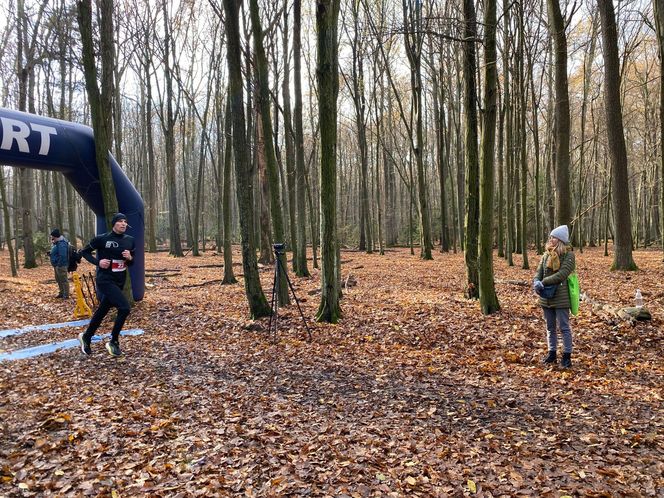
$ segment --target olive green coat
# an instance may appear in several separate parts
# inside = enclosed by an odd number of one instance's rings
[[[551,299],[538,298],[540,306],[550,308],[570,308],[569,292],[567,282],[568,276],[575,271],[575,256],[572,249],[568,247],[568,252],[561,256],[561,265],[557,273],[551,269],[546,267],[548,256],[547,252],[544,254],[538,266],[535,278],[541,281],[544,286],[554,285],[558,286],[554,295]]]

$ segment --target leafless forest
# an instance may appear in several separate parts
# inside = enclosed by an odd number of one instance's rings
[[[302,276],[337,245],[376,253],[394,245],[409,246],[427,260],[437,251],[465,251],[470,297],[483,287],[479,274],[491,278],[487,247],[514,264],[513,256],[532,246],[540,252],[547,232],[556,224],[570,224],[575,247],[615,245],[614,268],[634,268],[631,249],[661,245],[662,223],[661,84],[662,2],[483,1],[371,2],[365,0],[302,2],[138,1],[9,0],[2,5],[0,79],[2,106],[92,125],[83,59],[81,7],[91,6],[92,43],[103,114],[109,125],[109,148],[146,201],[146,250],[167,247],[174,256],[216,249],[244,238],[260,251],[261,261],[272,259],[271,243],[285,241],[294,252],[294,269]],[[2,246],[9,245],[14,268],[35,266],[50,226],[61,226],[72,240],[93,235],[95,218],[58,173],[2,168]],[[238,59],[229,58],[230,25],[237,25]],[[230,106],[233,77],[237,77],[241,105]],[[243,115],[242,152],[236,149],[238,111]],[[295,257],[313,247],[313,262]],[[326,42],[334,60],[329,64],[322,59]],[[241,235],[242,214],[250,212],[245,235]],[[18,249],[25,249],[25,261],[19,261]],[[525,255],[516,262],[530,266]]]

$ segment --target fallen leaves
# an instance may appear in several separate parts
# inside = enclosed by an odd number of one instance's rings
[[[463,255],[443,254],[431,262],[420,261],[403,250],[392,250],[382,257],[349,252],[343,256],[357,284],[342,299],[343,321],[337,326],[311,323],[314,339],[308,343],[298,312],[280,308],[278,333],[269,336],[265,321],[248,322],[243,286],[218,286],[220,255],[176,260],[182,271],[150,279],[151,289],[131,313],[128,324],[146,330],[145,336],[124,339],[125,361],[116,361],[94,344],[91,359],[71,350],[0,366],[0,495],[181,496],[368,496],[559,495],[579,496],[658,495],[663,490],[661,388],[662,370],[659,295],[647,293],[654,322],[622,327],[584,310],[572,322],[576,347],[572,372],[541,368],[539,361],[545,351],[543,319],[528,286],[532,272],[495,261],[502,312],[486,318],[479,313],[477,303],[463,298]],[[9,286],[23,298],[8,300],[8,293],[0,293],[7,328],[67,319],[71,310],[48,299],[50,268],[22,271],[21,282],[0,278],[0,285]],[[614,282],[627,306],[634,293],[620,288],[621,276],[607,270],[598,252],[579,255],[581,281],[599,300],[611,299],[601,293]],[[0,349],[13,349],[76,336],[76,329],[61,329],[0,340]],[[635,274],[632,283],[646,289],[664,276],[656,257],[636,252],[637,262],[645,271]],[[318,275],[311,279],[293,279],[298,296],[316,295]],[[173,268],[173,258],[148,254],[148,268]],[[319,301],[314,296],[301,304],[306,317],[313,316]],[[271,271],[261,272],[264,289],[271,289]],[[0,274],[6,264],[0,251]]]

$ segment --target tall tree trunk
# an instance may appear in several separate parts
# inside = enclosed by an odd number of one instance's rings
[[[482,138],[480,162],[479,237],[479,292],[480,306],[483,314],[487,315],[498,311],[500,307],[495,290],[493,267],[493,231],[494,209],[494,185],[495,181],[494,164],[496,120],[497,83],[496,14],[496,0],[486,0],[484,7],[484,45],[485,49],[484,78],[484,120],[482,128]]]
[[[253,209],[253,187],[251,178],[246,136],[246,127],[243,104],[243,89],[239,23],[239,14],[240,0],[223,0],[226,17],[227,54],[229,82],[229,97],[231,104],[231,111],[233,122],[233,151],[235,159],[236,182],[239,210],[245,290],[252,318],[258,318],[270,315],[272,310],[268,304],[262,289],[259,277],[255,249],[253,245],[251,232],[254,224]]]
[[[269,181],[269,194],[270,208],[275,242],[285,243],[277,162],[272,137],[272,124],[270,108],[270,96],[267,61],[263,44],[263,36],[259,13],[257,0],[250,0],[250,15],[253,32],[256,69],[259,87],[258,102],[260,111],[265,150],[267,174]],[[285,251],[280,251],[278,257],[281,268],[278,289],[279,305],[286,305],[290,303],[287,271],[288,267]]]
[[[153,101],[152,97],[151,68],[151,56],[150,51],[146,49],[143,55],[142,65],[145,79],[146,97],[146,110],[144,124],[146,132],[147,164],[147,229],[148,251],[155,254],[157,250],[156,239],[157,209],[157,174],[155,161],[153,131],[152,128],[152,111]],[[146,26],[144,43],[148,44],[150,39],[150,32]]]
[[[541,200],[541,171],[540,148],[539,116],[540,112],[539,101],[535,86],[533,70],[534,62],[534,57],[532,51],[528,49],[528,71],[531,90],[531,105],[532,119],[534,156],[535,162],[535,171],[534,175],[535,187],[535,233],[534,235],[537,254],[542,254],[543,249],[542,240],[542,226],[543,210]]]
[[[284,75],[282,83],[283,106],[284,138],[286,153],[286,174],[288,198],[288,207],[290,226],[290,249],[292,252],[292,266],[293,270],[297,275],[297,265],[299,261],[297,254],[299,247],[297,240],[297,232],[296,167],[296,162],[294,146],[294,138],[292,122],[290,87],[290,67],[288,25],[288,1],[284,0],[284,14],[283,39]]]
[[[28,20],[25,10],[24,0],[17,0],[17,71],[19,90],[19,110],[34,112],[34,67],[36,63],[35,56],[37,37],[42,17],[47,0],[43,0],[39,7],[36,21],[32,29],[32,36],[28,37]],[[35,268],[37,265],[33,237],[34,175],[33,169],[19,167],[18,174],[20,189],[21,235],[24,254],[24,268]]]
[[[302,90],[301,57],[301,0],[294,0],[293,9],[294,14],[293,39],[294,79],[294,112],[295,146],[296,174],[297,240],[298,245],[296,271],[297,276],[302,277],[310,276],[308,269],[306,247],[306,194],[304,146]]]
[[[107,227],[110,231],[111,216],[119,209],[109,162],[109,153],[111,142],[114,50],[113,45],[113,0],[100,0],[100,44],[101,66],[101,91],[97,85],[98,75],[94,55],[95,51],[93,37],[91,0],[77,0],[78,21],[81,34],[82,52],[85,80],[95,139],[95,154],[98,167]]]
[[[510,43],[506,42],[503,51],[503,108],[502,112],[505,126],[504,141],[504,184],[502,181],[504,190],[504,200],[505,214],[504,218],[505,226],[505,256],[509,266],[513,266],[513,262],[514,242],[512,233],[513,215],[512,179],[513,159],[513,133],[512,118],[513,114],[512,101],[512,94],[510,74],[510,58],[511,56]],[[511,5],[508,0],[503,0],[503,19],[504,39],[509,40],[511,36],[510,29],[511,19]]]
[[[478,249],[479,209],[479,168],[477,126],[477,100],[475,75],[476,68],[475,40],[477,35],[476,30],[476,18],[474,0],[463,0],[464,26],[463,61],[464,94],[465,138],[464,142],[466,177],[466,196],[465,229],[466,234],[465,255],[466,281],[465,296],[470,299],[479,298]]]
[[[162,7],[164,27],[164,75],[166,87],[165,97],[166,103],[166,115],[162,122],[162,126],[165,137],[166,175],[169,215],[170,253],[176,257],[183,257],[183,252],[181,242],[176,173],[175,126],[177,117],[173,108],[174,93],[173,88],[173,68],[171,68],[171,58],[172,40],[171,29],[165,0],[162,0]]]
[[[7,200],[6,189],[4,178],[4,171],[0,167],[0,201],[2,204],[2,208],[4,231],[4,236],[6,240],[9,254],[11,273],[12,277],[18,277],[18,267],[16,263],[16,253],[17,249],[16,244],[12,243],[11,225],[10,218],[9,208]]]
[[[258,262],[264,265],[273,264],[274,258],[272,247],[272,227],[270,221],[270,189],[267,172],[265,145],[265,140],[261,123],[262,118],[259,112],[255,119],[256,126],[255,133],[256,139],[255,162],[258,173],[259,197],[259,216],[260,220],[259,257]]]
[[[423,38],[422,19],[422,3],[418,2],[413,5],[407,0],[402,0],[403,10],[405,46],[410,66],[412,101],[412,110],[414,114],[415,128],[411,138],[412,148],[416,164],[418,192],[418,203],[420,223],[421,249],[420,258],[431,261],[433,244],[431,234],[430,213],[427,198],[427,182],[425,176],[423,157],[424,151],[423,116],[421,62]]]
[[[597,16],[593,14],[592,19],[592,30],[588,52],[585,54],[584,61],[583,97],[582,102],[581,113],[579,154],[580,158],[578,184],[577,206],[574,227],[576,235],[576,240],[581,252],[583,251],[583,225],[582,221],[583,191],[582,185],[587,181],[587,173],[585,170],[586,158],[585,147],[586,135],[585,131],[587,119],[588,97],[592,80],[592,67],[596,47],[598,23]]]
[[[498,226],[497,235],[497,243],[498,249],[497,253],[499,257],[505,257],[505,232],[504,207],[505,203],[504,170],[504,132],[505,108],[501,101],[500,93],[497,94],[497,103],[499,111],[498,120],[498,136],[497,140],[498,172],[497,178],[498,194],[497,219]]]
[[[315,318],[319,321],[336,323],[340,317],[341,311],[339,302],[341,293],[339,278],[340,274],[340,264],[336,222],[337,210],[337,159],[336,155],[337,135],[337,102],[339,86],[338,79],[338,44],[337,31],[340,0],[316,0],[317,52],[317,62],[316,73],[318,86],[319,116],[321,147],[320,157],[321,247],[322,270],[321,275],[321,301]]]
[[[611,165],[613,207],[615,223],[615,231],[614,258],[612,269],[617,270],[633,270],[637,268],[632,256],[632,231],[631,214],[629,198],[629,183],[627,167],[627,159],[620,94],[620,65],[618,51],[616,19],[612,0],[598,0],[598,7],[602,29],[602,43],[604,55],[605,80],[604,87],[605,110],[607,122],[608,146]]]
[[[524,45],[525,31],[523,6],[519,3],[518,12],[519,17],[518,54],[518,70],[519,114],[520,146],[521,184],[520,188],[521,202],[521,236],[520,243],[522,254],[522,269],[529,269],[529,265],[527,247],[527,233],[528,219],[527,200],[528,178],[528,169],[526,147],[526,91],[524,62],[525,56],[525,49]]]
[[[660,220],[661,245],[663,253],[664,251],[664,0],[653,0],[654,5],[658,47],[658,54],[660,65],[660,84],[659,88],[660,100],[659,110],[660,124],[659,130],[660,134],[660,183],[660,199],[658,200],[660,204]]]
[[[445,100],[444,79],[444,65],[441,52],[438,70],[438,78],[433,78],[434,116],[434,126],[436,141],[436,160],[438,169],[440,212],[440,248],[441,252],[449,252],[449,240],[447,222],[447,213],[446,206],[447,202],[445,188],[445,165],[448,155],[446,152],[445,131],[445,113],[444,104]],[[435,67],[432,54],[431,59],[431,68]]]
[[[58,113],[59,118],[63,120],[69,120],[67,101],[67,85],[74,86],[68,81],[67,74],[71,78],[73,62],[70,57],[71,31],[71,24],[68,22],[63,23],[65,32],[62,32],[58,38],[60,83],[60,99]],[[64,180],[63,183],[62,218],[67,215],[67,226],[71,243],[76,249],[78,246],[78,235],[76,223],[76,209],[74,209],[75,200],[72,186],[70,181]],[[61,0],[59,7],[59,12],[64,14],[66,9],[64,0]]]
[[[547,0],[550,36],[553,40],[554,50],[555,90],[555,145],[556,149],[555,158],[556,188],[556,220],[557,225],[570,224],[572,217],[570,186],[569,178],[570,156],[569,146],[570,136],[570,117],[567,72],[567,47],[565,29],[565,22],[560,9],[559,0]]]
[[[222,284],[233,284],[237,282],[233,269],[231,238],[231,184],[232,162],[232,142],[233,138],[232,133],[231,104],[230,93],[227,99],[226,108],[224,118],[224,130],[226,142],[226,147],[224,151],[223,164],[223,240],[224,262],[224,275]]]
[[[354,105],[357,137],[359,153],[360,173],[359,184],[359,251],[373,252],[372,241],[368,178],[368,168],[367,119],[364,75],[365,41],[363,31],[359,28],[360,22],[359,2],[351,2],[350,8],[355,36],[354,42],[351,47],[352,53],[352,97]]]
[[[388,132],[386,141],[386,149],[390,152],[389,159],[385,161],[384,166],[385,202],[386,222],[385,220],[386,232],[385,237],[387,247],[395,246],[398,242],[397,217],[397,197],[395,167],[394,161],[392,156],[393,144],[393,135]],[[388,94],[387,99],[387,114],[390,125],[393,114],[393,100]],[[384,85],[384,79],[381,78],[381,89]]]

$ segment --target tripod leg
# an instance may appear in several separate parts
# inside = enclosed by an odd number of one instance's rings
[[[272,312],[270,316],[268,331],[268,333],[272,333],[272,324],[274,318],[275,326],[275,335],[277,328],[277,321],[276,321],[278,309],[278,302],[276,298],[277,294],[278,286],[278,268],[279,267],[275,266],[275,274],[273,284],[271,300],[271,308]]]
[[[312,335],[305,318],[298,299],[295,292],[293,285],[286,272],[285,276],[290,289],[292,293],[294,299],[296,303],[302,319],[308,334],[309,342],[312,338]]]

